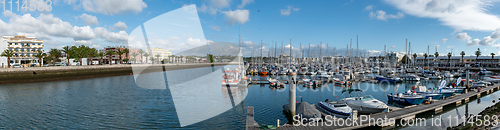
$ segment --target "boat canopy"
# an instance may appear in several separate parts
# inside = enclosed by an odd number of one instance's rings
[[[347,92],[349,92],[349,94],[353,92],[354,91],[363,91],[360,89],[346,89],[348,90],[343,90],[342,93]]]

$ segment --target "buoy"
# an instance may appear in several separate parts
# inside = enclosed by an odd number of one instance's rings
[[[129,74],[132,75],[132,73]]]

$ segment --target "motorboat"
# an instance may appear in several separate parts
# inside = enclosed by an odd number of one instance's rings
[[[490,75],[494,73],[490,71],[488,71],[485,69],[481,69],[481,71],[477,74],[482,75]]]
[[[229,70],[229,68],[223,72],[222,77],[222,86],[238,86],[241,79],[240,74],[239,75],[238,70]]]
[[[402,80],[407,81],[420,81],[420,77],[417,76],[413,74],[404,74],[399,76]]]
[[[448,71],[445,71],[443,74],[444,77],[447,78],[451,78],[455,76]]]
[[[434,74],[426,74],[424,75],[426,78],[433,79],[441,79],[442,77],[438,75]]]
[[[403,81],[399,78],[395,77],[388,77],[380,76],[376,76],[376,80],[378,80],[380,82],[386,82],[393,83],[397,83]]]
[[[303,79],[304,85],[309,86],[315,86],[319,85],[319,82],[315,81],[316,80],[307,79]]]
[[[359,92],[363,93],[362,92],[362,90],[358,89],[346,89],[348,90],[343,90],[342,93],[347,92],[351,95],[347,98],[341,99],[340,101],[344,102],[353,109],[358,111],[361,113],[365,113],[369,114],[374,113],[378,113],[383,111],[387,109],[388,107],[386,104],[374,98],[374,97],[370,95],[366,95],[362,94],[365,96],[360,95]],[[359,94],[356,95],[351,94],[354,92]]]
[[[338,78],[334,78],[332,79],[335,84],[342,84],[340,85],[346,84],[346,81],[344,81]]]
[[[410,91],[411,92],[406,92],[403,94],[415,94],[420,95],[425,97],[425,99],[429,99],[430,98],[434,100],[438,100],[442,98],[443,95],[438,93],[415,93],[415,89],[414,91],[413,89],[414,92]]]
[[[347,104],[343,102],[333,101],[328,101],[328,99],[324,102],[320,101],[318,104],[319,108],[323,109],[327,114],[329,114],[338,118],[347,118],[351,116],[352,112],[352,108],[347,105]]]
[[[282,83],[280,83],[282,82],[277,79],[270,78],[268,79],[269,83],[269,86],[272,87],[281,87],[285,84]]]
[[[401,104],[408,105],[417,105],[421,104],[425,100],[425,96],[421,95],[406,93],[404,93],[394,94],[391,93],[387,95],[389,101],[393,101]]]
[[[484,81],[497,83],[500,82],[500,79],[496,78],[486,77],[483,78]]]
[[[326,73],[327,72],[322,71],[318,71],[316,75],[313,77],[316,79],[329,79],[331,76]]]
[[[453,96],[452,95],[456,92],[454,91],[442,89],[438,90],[431,89],[427,89],[426,86],[421,86],[417,85],[412,88],[414,88],[416,93],[421,94],[442,94],[442,96],[447,97]]]

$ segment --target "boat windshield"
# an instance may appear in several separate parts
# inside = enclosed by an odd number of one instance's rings
[[[368,96],[360,97],[359,100],[364,101],[369,101],[375,99],[370,95],[366,95]]]

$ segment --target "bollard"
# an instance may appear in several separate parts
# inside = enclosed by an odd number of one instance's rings
[[[296,77],[297,76],[293,75],[290,80],[291,85],[290,83],[289,94],[289,111],[290,109],[289,114],[290,112],[291,117],[295,116],[296,108],[296,91],[295,93],[296,85]]]
[[[353,120],[357,119],[358,111],[357,110],[353,110],[351,115]]]
[[[277,127],[281,126],[280,125],[280,121],[281,120],[277,119]]]

